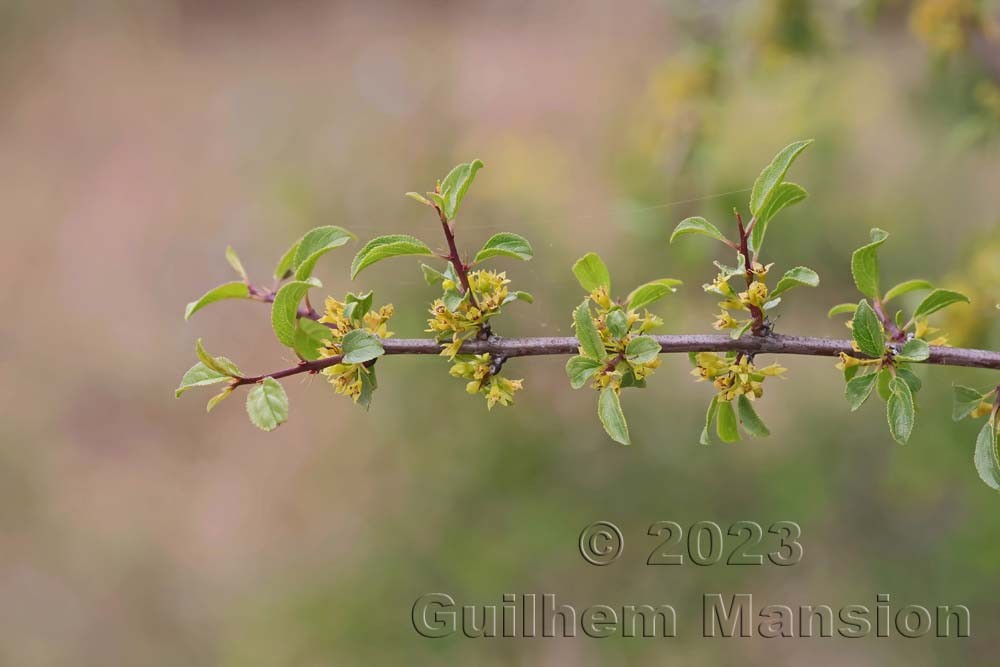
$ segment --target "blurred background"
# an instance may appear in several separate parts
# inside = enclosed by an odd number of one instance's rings
[[[222,252],[231,243],[256,281],[265,283],[284,249],[313,225],[342,224],[365,240],[381,233],[409,232],[438,247],[440,230],[433,216],[401,194],[426,190],[453,165],[478,156],[486,163],[462,209],[458,243],[469,253],[496,231],[516,231],[534,242],[534,261],[504,264],[515,288],[533,291],[536,304],[512,304],[494,326],[501,335],[570,335],[571,310],[583,297],[568,268],[582,253],[600,249],[619,292],[656,277],[681,277],[687,286],[657,307],[668,333],[708,332],[716,306],[698,287],[715,276],[712,260],[732,260],[708,239],[666,244],[675,222],[697,213],[725,228],[763,164],[792,139],[817,139],[792,170],[812,196],[772,225],[767,259],[780,271],[804,263],[822,275],[819,289],[793,291],[779,309],[779,332],[847,337],[843,323],[825,318],[829,305],[858,299],[848,271],[850,253],[875,225],[892,233],[882,255],[884,283],[919,277],[969,292],[974,302],[937,317],[955,346],[999,347],[1000,42],[997,4],[972,0],[388,3],[145,1],[38,2],[3,0],[0,4],[0,128],[4,266],[0,448],[0,663],[7,665],[243,665],[504,664],[593,665],[675,660],[678,664],[939,664],[992,663],[997,652],[1000,498],[979,481],[971,461],[977,425],[950,421],[950,383],[989,386],[997,377],[986,371],[926,368],[916,433],[906,448],[890,440],[880,402],[850,415],[833,359],[783,358],[790,379],[772,384],[758,408],[774,436],[727,446],[696,444],[711,389],[692,383],[684,355],[668,357],[646,391],[624,394],[634,446],[614,446],[596,421],[594,392],[569,390],[561,357],[511,361],[506,373],[526,380],[515,407],[488,412],[435,357],[397,357],[379,363],[380,389],[368,414],[335,393],[320,377],[288,380],[291,421],[269,435],[250,425],[239,397],[205,415],[203,395],[171,396],[199,338],[249,371],[272,371],[293,361],[269,331],[267,307],[251,302],[222,302],[183,322],[184,304],[232,276]],[[680,614],[678,639],[428,640],[413,631],[409,613],[417,596],[441,590],[468,604],[499,604],[503,592],[553,593],[570,605],[672,603]],[[965,604],[972,610],[972,639],[700,640],[701,594],[753,592],[766,603],[875,606],[876,593],[891,593],[894,604]],[[802,525],[805,558],[797,567],[648,567],[649,523],[790,519]],[[397,304],[396,335],[423,336],[428,289],[413,258],[394,259],[348,280],[353,245],[325,256],[317,272],[330,294],[374,288],[377,301]],[[627,550],[615,565],[595,569],[576,552],[580,529],[601,518],[622,526]]]

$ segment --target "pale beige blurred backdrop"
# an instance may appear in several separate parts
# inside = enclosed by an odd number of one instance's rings
[[[7,665],[733,664],[989,664],[996,654],[1000,497],[978,481],[972,462],[975,425],[950,422],[950,383],[995,384],[990,372],[927,368],[916,434],[905,448],[892,443],[876,402],[850,416],[832,359],[786,358],[789,374],[759,404],[773,437],[706,449],[696,443],[710,389],[692,382],[684,356],[668,357],[646,391],[624,396],[634,445],[611,444],[596,419],[594,392],[570,390],[560,357],[510,361],[505,368],[526,383],[515,407],[488,412],[435,357],[398,357],[379,362],[380,388],[367,414],[315,377],[286,380],[292,419],[270,435],[249,424],[239,397],[205,415],[203,396],[171,394],[192,361],[195,338],[255,373],[290,365],[292,355],[272,338],[266,306],[249,302],[220,303],[183,322],[184,304],[231,276],[222,251],[234,245],[252,276],[265,283],[283,250],[312,225],[336,224],[367,238],[402,231],[440,246],[436,220],[402,193],[426,190],[454,164],[477,157],[486,163],[463,206],[458,243],[469,252],[498,230],[522,233],[534,243],[535,260],[506,267],[515,287],[533,292],[535,305],[512,304],[494,326],[500,335],[570,335],[570,311],[583,297],[568,268],[583,252],[601,250],[620,289],[663,276],[682,278],[686,287],[659,306],[667,333],[708,332],[715,305],[699,286],[714,277],[711,259],[731,260],[706,240],[668,246],[669,229],[686,215],[703,214],[723,226],[773,152],[798,137],[817,139],[794,169],[812,199],[786,213],[768,238],[779,271],[804,263],[820,272],[821,287],[791,293],[779,309],[778,332],[847,337],[843,324],[825,318],[829,305],[855,299],[848,256],[876,225],[893,234],[882,253],[887,283],[918,276],[971,292],[975,303],[941,319],[958,345],[997,347],[1000,88],[994,41],[950,30],[950,2],[470,2],[384,3],[147,1],[0,2],[0,208],[3,220],[0,349],[0,663]],[[699,640],[700,598],[708,592],[750,592],[773,604],[874,604],[881,591],[903,604],[967,604],[974,618],[971,639]],[[498,604],[504,592],[552,593],[575,605],[669,602],[679,609],[678,639],[423,639],[411,628],[410,609],[419,594],[446,591],[464,603]],[[646,527],[660,519],[801,523],[806,557],[794,568],[648,567]],[[347,278],[355,244],[326,255],[317,272],[329,294],[364,288],[397,307],[397,335],[421,337],[430,298],[415,259],[394,259]],[[580,529],[601,518],[619,523],[629,546],[619,563],[595,569],[576,552]]]

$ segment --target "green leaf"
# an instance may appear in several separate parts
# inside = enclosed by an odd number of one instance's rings
[[[210,355],[204,348],[200,337],[196,342],[196,354],[200,360],[204,365],[212,370],[230,377],[240,377],[240,369],[231,361],[224,357],[218,357]]]
[[[740,438],[737,427],[737,420],[735,412],[731,402],[727,401],[717,401],[717,415],[716,428],[718,437],[724,442],[730,443],[739,441]]]
[[[398,234],[378,237],[368,242],[357,254],[352,262],[351,271],[351,276],[353,280],[361,270],[374,263],[391,257],[409,255],[430,256],[434,254],[425,243],[412,236]]]
[[[574,323],[577,337],[580,343],[582,355],[597,360],[602,360],[607,357],[607,353],[601,340],[600,335],[593,320],[587,299],[574,310]]]
[[[249,282],[248,276],[236,252],[231,246],[227,246],[225,253],[226,260],[230,265],[240,276],[244,282]]]
[[[627,345],[625,351],[626,357],[626,361],[631,364],[643,364],[651,362],[656,359],[661,350],[661,345],[652,337],[643,335],[632,338]]]
[[[866,300],[861,300],[856,310],[853,322],[853,337],[861,352],[872,358],[879,358],[883,356],[885,343],[884,331],[880,320]]]
[[[756,253],[760,251],[765,233],[772,218],[783,209],[805,199],[808,195],[805,189],[795,183],[783,182],[776,186],[771,196],[756,215],[756,220],[749,241],[749,249]]]
[[[446,308],[451,312],[456,312],[467,297],[467,293],[460,292],[458,289],[449,289],[444,292],[442,296],[442,300]]]
[[[712,444],[710,433],[714,419],[715,420],[718,409],[718,397],[713,397],[706,412],[705,425],[699,438],[699,443],[703,445],[708,445]]]
[[[566,365],[566,373],[570,380],[571,387],[574,389],[579,389],[590,379],[603,364],[596,360],[579,355],[570,358]]]
[[[533,296],[529,293],[525,291],[516,291],[507,295],[501,305],[517,300],[523,301],[530,304],[534,302]]]
[[[185,309],[184,319],[187,320],[197,311],[206,306],[221,300],[230,299],[245,299],[249,298],[249,289],[246,283],[239,281],[234,281],[223,284],[214,288],[195,301],[188,303]]]
[[[891,372],[886,368],[882,368],[878,371],[877,390],[880,396],[883,400],[887,400],[891,397],[891,392],[889,388],[889,384],[892,378]]]
[[[591,292],[599,287],[603,287],[610,292],[610,276],[606,266],[599,256],[595,253],[591,252],[581,258],[573,265],[572,270],[573,273],[584,290]]]
[[[281,384],[275,379],[268,377],[251,389],[247,397],[246,408],[251,421],[256,426],[265,431],[270,431],[286,421],[288,416],[288,398]]]
[[[697,234],[707,236],[728,244],[729,242],[723,233],[715,226],[702,217],[697,216],[684,219],[676,226],[669,239],[669,243],[673,243],[676,238],[688,234]]]
[[[629,445],[630,441],[627,424],[621,408],[618,394],[612,388],[608,387],[601,390],[598,403],[598,416],[607,433],[614,441],[624,445]]]
[[[360,376],[361,384],[361,392],[358,399],[358,403],[366,410],[370,408],[374,392],[378,388],[375,366],[369,367],[362,367]]]
[[[312,361],[321,358],[319,350],[325,347],[325,343],[331,341],[333,336],[329,328],[308,318],[298,318],[293,341],[293,347],[298,356],[307,361]]]
[[[887,404],[887,416],[891,435],[899,444],[906,444],[912,432],[915,416],[915,409],[911,391],[906,382],[898,377],[890,379],[889,385],[890,395]]]
[[[977,471],[982,480],[991,488],[995,490],[1000,490],[1000,461],[997,454],[997,441],[994,423],[992,417],[984,424],[977,437],[974,459],[974,463]]]
[[[866,296],[873,299],[877,298],[879,289],[879,275],[878,248],[888,238],[888,234],[879,228],[873,228],[870,233],[872,242],[854,251],[851,261],[852,276],[859,291]]]
[[[681,285],[682,281],[674,279],[664,278],[648,282],[638,287],[629,294],[626,303],[627,307],[634,309],[646,307],[651,304],[669,294],[676,292],[676,286]]]
[[[876,384],[878,377],[878,372],[873,372],[866,375],[856,375],[847,382],[845,388],[845,396],[850,406],[851,411],[856,411],[867,400]]]
[[[276,279],[281,280],[290,277],[294,269],[294,260],[299,244],[297,240],[285,253],[279,261],[274,273]]]
[[[796,158],[813,140],[809,139],[792,143],[781,150],[774,158],[771,163],[761,171],[753,186],[749,203],[751,213],[756,216],[762,211],[785,176],[792,163]]]
[[[443,202],[442,207],[448,220],[454,220],[456,216],[461,203],[478,170],[484,166],[480,160],[476,159],[469,163],[461,164],[452,169],[441,183],[441,195]]]
[[[774,289],[770,294],[769,298],[773,298],[795,287],[802,286],[806,286],[815,287],[819,285],[819,275],[814,271],[806,267],[799,266],[788,270],[779,281]]]
[[[913,291],[933,289],[933,285],[928,281],[919,279],[913,279],[898,284],[888,290],[883,299],[883,303],[887,303],[894,298]]]
[[[922,383],[918,376],[910,369],[902,365],[898,365],[896,370],[897,376],[901,378],[908,386],[913,395],[920,391]]]
[[[946,307],[959,302],[970,303],[969,298],[964,294],[954,291],[942,289],[935,289],[919,304],[914,312],[913,319],[925,317]]]
[[[371,291],[361,295],[347,293],[345,300],[345,315],[349,317],[355,324],[361,325],[364,316],[372,309],[373,299],[373,292]]]
[[[432,286],[443,281],[446,277],[443,273],[425,264],[421,264],[421,268],[425,282],[429,285]]]
[[[930,354],[929,345],[923,340],[914,338],[906,342],[902,347],[896,356],[896,358],[902,361],[918,362],[926,360]]]
[[[416,192],[408,192],[404,195],[420,203],[428,206],[432,206],[432,202],[423,196]]]
[[[620,309],[616,309],[609,312],[605,318],[605,323],[609,331],[614,338],[619,339],[623,338],[628,331],[627,317],[624,311]]]
[[[744,395],[740,395],[737,400],[737,405],[740,421],[745,431],[752,437],[767,437],[771,433],[754,409],[750,400]]]
[[[294,270],[296,280],[304,280],[310,277],[319,258],[331,250],[344,245],[356,237],[351,232],[336,226],[322,226],[311,230],[305,234],[297,245],[292,266]]]
[[[348,331],[342,339],[343,363],[362,363],[376,358],[386,353],[378,337],[366,331],[359,329]]]
[[[317,278],[310,278],[304,281],[292,281],[282,286],[275,295],[271,311],[271,319],[272,327],[276,336],[281,343],[289,347],[294,347],[296,324],[299,304],[306,295],[310,288],[323,286]]]
[[[473,263],[477,263],[488,258],[496,256],[504,256],[529,261],[533,256],[533,251],[527,239],[517,234],[506,232],[496,234],[488,240],[476,255]]]
[[[982,403],[986,395],[975,389],[966,386],[958,385],[953,385],[953,403],[952,416],[953,420],[958,421],[965,418]]]
[[[857,308],[857,304],[851,303],[843,303],[833,306],[828,312],[828,317],[832,317],[839,314],[853,314]]]
[[[213,408],[233,393],[235,387],[229,386],[224,389],[218,394],[212,397],[207,403],[206,408],[206,412],[211,412]]]
[[[210,368],[200,361],[186,372],[183,376],[178,387],[175,391],[175,397],[179,398],[186,390],[196,387],[207,386],[230,380],[230,376]]]

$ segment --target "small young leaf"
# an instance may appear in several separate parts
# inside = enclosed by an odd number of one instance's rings
[[[797,141],[787,146],[776,155],[770,164],[761,171],[753,186],[749,203],[751,213],[756,216],[761,212],[778,186],[783,180],[794,159],[814,140]]]
[[[246,272],[236,252],[231,246],[227,246],[225,253],[226,260],[242,279],[245,283],[249,280]]]
[[[916,374],[909,368],[903,365],[897,365],[896,372],[898,377],[902,379],[909,387],[912,395],[916,395],[922,387],[922,382]]]
[[[343,363],[362,363],[376,358],[383,355],[385,351],[378,337],[366,331],[359,329],[354,329],[345,334],[342,340]]]
[[[361,385],[361,391],[357,402],[366,410],[370,409],[374,391],[378,388],[375,366],[369,367],[362,367],[362,371],[360,375]]]
[[[373,292],[370,291],[366,293],[357,295],[352,293],[347,293],[345,301],[346,301],[345,314],[349,317],[357,324],[361,324],[364,316],[371,310],[373,302]]]
[[[739,435],[737,427],[737,418],[733,407],[731,401],[717,401],[717,416],[716,427],[718,437],[724,442],[730,443],[739,441]]]
[[[870,357],[877,358],[883,356],[885,343],[884,332],[881,322],[866,300],[861,300],[856,310],[853,322],[853,337],[861,352]]]
[[[251,389],[247,397],[246,408],[251,421],[256,426],[265,431],[270,431],[286,421],[288,416],[288,398],[281,384],[275,379],[268,377]]]
[[[456,312],[467,297],[467,293],[460,292],[458,289],[449,289],[444,292],[442,296],[442,300],[446,308],[451,312]]]
[[[626,303],[627,307],[634,309],[642,308],[647,306],[667,295],[676,292],[676,286],[682,284],[682,281],[668,278],[663,278],[657,280],[651,281],[639,286],[628,295]]]
[[[425,264],[421,264],[421,268],[425,282],[429,285],[432,286],[443,281],[446,277],[443,273]]]
[[[271,321],[274,332],[279,341],[289,347],[293,347],[294,343],[297,317],[299,304],[306,295],[309,289],[313,287],[319,287],[323,285],[315,278],[310,278],[304,281],[292,281],[282,286],[275,295],[271,313]]]
[[[285,253],[279,261],[274,272],[275,279],[280,280],[290,277],[294,269],[294,259],[300,242],[296,241]]]
[[[915,338],[906,342],[895,357],[902,361],[918,362],[926,360],[930,354],[929,345],[923,340]]]
[[[625,351],[626,357],[626,361],[631,364],[643,364],[651,362],[656,359],[661,350],[661,345],[653,337],[644,335],[632,338],[627,345]]]
[[[428,206],[432,206],[432,202],[423,196],[416,192],[406,192],[405,196],[409,197],[420,203]]]
[[[856,286],[861,293],[870,298],[877,298],[879,287],[879,265],[877,252],[880,245],[888,238],[888,234],[881,229],[873,228],[870,233],[871,243],[853,251],[851,262],[851,270]]]
[[[511,293],[503,300],[502,305],[516,300],[520,300],[530,304],[534,302],[533,296],[529,293],[525,291],[516,291]]]
[[[233,393],[234,389],[231,385],[218,394],[212,397],[207,403],[206,408],[206,412],[211,412],[213,408]]]
[[[175,391],[175,397],[178,398],[186,391],[191,388],[215,384],[229,380],[230,376],[212,369],[200,361],[186,372],[183,376],[178,387]]]
[[[214,371],[225,375],[229,377],[240,377],[240,369],[231,361],[224,357],[218,357],[210,355],[204,348],[200,337],[196,342],[196,354],[200,360],[205,366]]]
[[[983,426],[978,435],[975,448],[974,463],[977,471],[982,480],[994,490],[1000,490],[1000,461],[997,454],[997,441],[994,423],[992,417]]]
[[[196,312],[202,308],[210,304],[221,300],[230,299],[245,299],[249,298],[249,289],[246,283],[239,281],[228,282],[214,288],[195,301],[188,303],[185,309],[184,319],[187,320]]]
[[[356,237],[351,232],[336,226],[322,226],[311,230],[304,235],[297,245],[292,266],[296,280],[305,280],[310,277],[319,258],[331,250],[344,245]]]
[[[986,395],[975,389],[966,386],[958,385],[953,385],[953,403],[952,416],[953,420],[958,421],[966,417],[981,404]]]
[[[815,287],[819,285],[819,277],[816,272],[809,268],[800,266],[788,270],[779,281],[774,289],[770,294],[770,298],[778,297],[778,295],[795,287],[802,286],[806,286]]]
[[[719,229],[702,217],[696,216],[687,218],[680,222],[673,231],[669,239],[669,243],[673,243],[676,238],[688,234],[697,234],[707,236],[725,243],[729,243],[727,239]]]
[[[894,298],[913,291],[933,289],[933,285],[928,281],[919,279],[913,279],[898,284],[888,290],[883,299],[883,303],[887,303]]]
[[[601,340],[600,335],[593,320],[587,299],[574,310],[574,323],[577,337],[580,343],[582,355],[592,359],[601,360],[607,358],[607,353]]]
[[[891,395],[889,384],[893,377],[890,371],[886,368],[882,368],[878,371],[877,390],[880,396],[884,400],[888,400]]]
[[[325,347],[325,343],[332,340],[332,334],[329,328],[308,318],[298,318],[293,341],[293,348],[299,357],[307,361],[312,361],[321,358],[319,350]]]
[[[866,375],[856,375],[847,382],[845,388],[845,396],[850,406],[851,411],[855,411],[867,400],[876,384],[878,377],[878,373],[874,372]]]
[[[737,405],[740,421],[745,431],[752,437],[767,437],[771,433],[754,409],[750,400],[744,395],[740,395],[737,400]]]
[[[608,313],[605,319],[605,323],[609,331],[615,338],[620,339],[624,337],[628,331],[627,316],[624,311],[619,308]]]
[[[609,272],[606,266],[599,256],[595,253],[591,252],[578,260],[572,267],[572,272],[585,291],[590,292],[602,286],[610,292],[610,277]]]
[[[712,444],[711,433],[713,422],[715,420],[718,409],[718,397],[713,397],[707,409],[705,420],[705,425],[699,438],[699,443],[703,445],[708,445]]]
[[[757,219],[751,232],[749,243],[749,249],[756,253],[760,251],[765,233],[772,218],[783,209],[805,199],[808,195],[805,189],[795,183],[783,182],[776,186],[772,194],[763,207],[756,215]]]
[[[621,408],[618,394],[609,386],[600,391],[598,406],[598,412],[599,418],[607,433],[614,441],[624,445],[629,445],[630,441],[627,424]]]
[[[571,387],[574,389],[580,389],[595,373],[603,364],[596,360],[579,355],[570,358],[566,365],[566,373],[570,380]]]
[[[461,164],[452,169],[441,183],[441,194],[443,201],[443,209],[448,220],[454,220],[457,215],[459,207],[478,170],[484,166],[480,160],[476,159],[469,163]]]
[[[853,314],[857,308],[857,304],[851,303],[843,303],[833,306],[828,312],[828,317],[832,317],[839,314]]]
[[[887,416],[891,435],[899,444],[906,444],[912,432],[915,416],[915,409],[911,392],[906,382],[898,377],[890,379],[889,385],[890,395],[887,404]]]
[[[354,279],[361,270],[377,262],[391,257],[409,255],[430,256],[434,254],[426,244],[418,239],[408,235],[397,234],[378,237],[368,242],[356,255],[352,262],[351,269],[351,278]]]
[[[473,263],[477,263],[491,257],[498,256],[504,256],[529,261],[533,256],[533,251],[527,239],[517,234],[504,232],[497,234],[490,238],[475,256]]]
[[[936,289],[923,299],[914,312],[913,317],[914,320],[921,317],[925,317],[950,305],[961,302],[968,303],[970,302],[969,298],[964,294],[954,291],[942,289]]]

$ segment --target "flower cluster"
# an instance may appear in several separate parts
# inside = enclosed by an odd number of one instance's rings
[[[622,387],[643,386],[645,381],[661,364],[658,357],[659,345],[654,342],[649,345],[650,349],[655,350],[655,354],[628,354],[628,347],[632,341],[663,324],[663,319],[644,309],[641,316],[637,310],[622,306],[612,301],[605,286],[600,286],[590,292],[589,301],[596,305],[596,312],[592,312],[593,321],[599,335],[601,344],[610,358],[606,364],[596,370],[592,379],[592,386],[596,389],[612,388],[617,394]]]
[[[357,330],[382,339],[389,338],[394,334],[388,328],[388,323],[394,312],[393,304],[388,304],[377,310],[372,310],[372,293],[359,296],[348,294],[343,303],[329,296],[325,301],[325,312],[318,322],[327,325],[330,337],[323,341],[323,346],[318,350],[320,358],[327,358],[344,354],[344,338]],[[328,378],[336,393],[349,397],[356,403],[360,401],[367,405],[377,384],[372,360],[360,363],[337,363],[320,371]]]
[[[728,402],[745,395],[749,400],[754,400],[763,396],[763,382],[768,377],[782,377],[787,369],[776,363],[758,369],[748,356],[735,353],[728,353],[722,356],[712,352],[703,352],[693,355],[694,370],[690,372],[701,381],[711,381],[718,392],[717,400]]]
[[[508,407],[512,402],[514,393],[522,388],[523,380],[511,380],[500,376],[490,355],[458,355],[460,348],[468,340],[488,333],[489,320],[502,312],[503,305],[518,299],[530,301],[530,296],[523,292],[509,292],[509,282],[504,271],[478,270],[467,273],[469,290],[464,292],[450,264],[443,274],[425,268],[425,276],[430,270],[441,283],[443,295],[431,304],[427,331],[433,333],[442,343],[442,355],[454,362],[449,372],[452,376],[468,380],[466,391],[471,394],[483,393],[489,409],[498,404]]]
[[[754,319],[753,310],[762,313],[776,306],[781,299],[769,299],[770,292],[765,280],[773,264],[763,265],[758,262],[751,263],[749,272],[737,267],[728,267],[716,262],[720,272],[713,282],[702,286],[706,292],[724,297],[718,304],[721,309],[712,326],[717,330],[730,330],[733,338],[737,338],[745,332],[753,325]],[[751,282],[744,291],[737,292],[729,283],[734,276],[745,276],[751,276]]]

